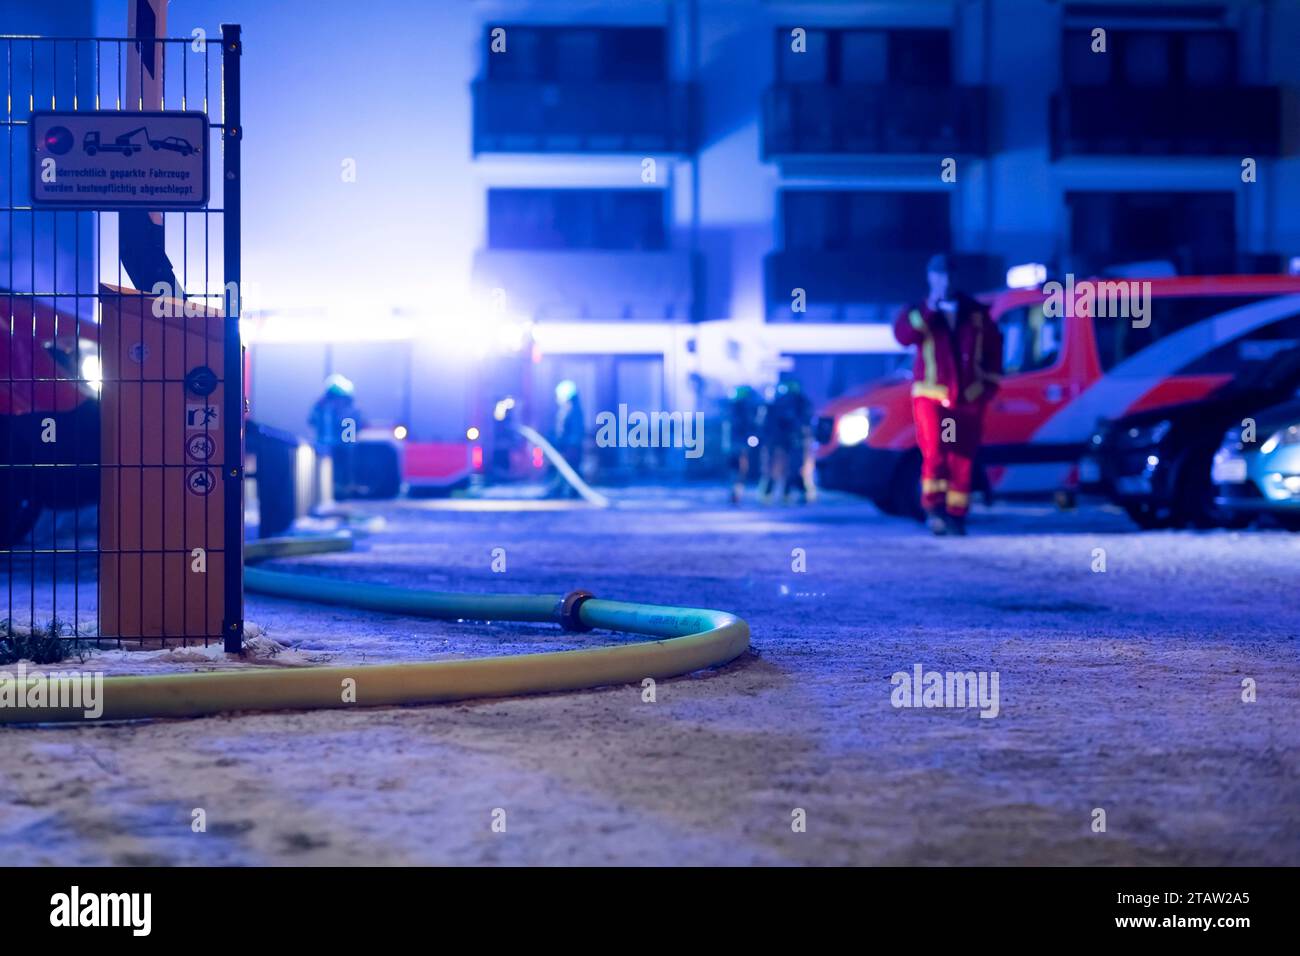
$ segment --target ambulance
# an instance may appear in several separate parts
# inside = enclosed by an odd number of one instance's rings
[[[976,488],[988,497],[1070,497],[1078,490],[1080,457],[1100,420],[1200,399],[1233,378],[1243,362],[1300,343],[1300,275],[1104,277],[1082,281],[1048,282],[1041,274],[1034,285],[980,296],[1003,331],[1005,379],[987,410],[982,450],[977,463]],[[819,483],[824,487],[866,495],[885,513],[918,516],[920,459],[911,412],[911,375],[903,371],[834,399],[822,409],[817,423]]]

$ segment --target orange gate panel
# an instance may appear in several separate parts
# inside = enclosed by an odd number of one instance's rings
[[[222,466],[227,435],[239,442],[239,422],[225,422],[223,317],[220,310],[105,284],[101,286],[102,317],[101,474],[99,597],[101,637],[215,639],[222,636],[225,538]]]

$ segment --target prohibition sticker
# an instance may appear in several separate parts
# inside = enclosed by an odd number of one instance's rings
[[[188,437],[186,441],[186,454],[191,458],[198,461],[209,461],[216,451],[216,441],[212,436],[206,433],[197,433]]]
[[[212,470],[207,468],[195,468],[188,472],[186,480],[188,489],[191,494],[203,497],[211,493],[216,484],[216,479]]]
[[[219,429],[219,409],[216,405],[196,404],[187,404],[185,425],[187,430]]]

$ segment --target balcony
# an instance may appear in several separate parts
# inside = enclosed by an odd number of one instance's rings
[[[1243,86],[1187,89],[1152,88],[1074,87],[1056,93],[1052,100],[1052,146],[1054,158],[1073,155],[1102,156],[1277,156],[1281,153],[1282,97],[1280,88]]]
[[[473,283],[478,290],[504,289],[512,312],[536,321],[573,320],[687,321],[691,318],[695,279],[694,259],[689,251],[517,250],[478,250],[473,263]]]
[[[658,83],[609,83],[587,84],[481,81],[474,83],[474,153],[689,153],[693,147],[691,86],[684,84]]]
[[[925,264],[934,250],[907,251],[865,249],[834,251],[774,251],[765,258],[765,278],[768,321],[844,322],[893,320],[893,310],[904,303],[922,298],[926,292]],[[970,294],[1003,286],[1005,275],[1003,261],[998,257],[976,254],[954,254],[953,258],[962,289]],[[806,290],[806,313],[791,312],[792,289]]]
[[[763,159],[787,156],[826,155],[986,155],[988,151],[988,95],[985,87],[920,87],[787,85],[768,88],[764,98]]]

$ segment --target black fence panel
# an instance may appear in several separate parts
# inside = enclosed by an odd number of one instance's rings
[[[242,644],[243,364],[239,333],[240,296],[239,27],[225,26],[220,37],[171,39],[0,37],[2,101],[0,176],[0,664],[23,658],[55,660],[75,642],[151,647],[220,641],[231,651]],[[171,171],[182,156],[202,177]],[[140,185],[173,175],[175,188]]]

